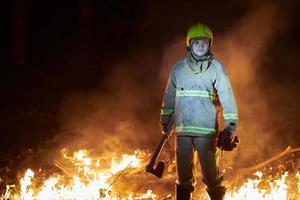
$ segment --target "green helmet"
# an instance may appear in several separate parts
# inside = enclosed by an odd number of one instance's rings
[[[190,40],[195,38],[204,37],[209,39],[210,41],[210,45],[212,45],[213,35],[211,29],[206,25],[201,23],[197,23],[189,28],[187,32],[186,41],[186,47],[189,48],[190,48]]]

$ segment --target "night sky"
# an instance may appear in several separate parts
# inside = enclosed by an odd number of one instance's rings
[[[257,16],[258,23],[265,19],[272,21],[274,34],[264,45],[258,68],[256,68],[257,86],[265,96],[249,99],[250,103],[265,101],[267,112],[257,113],[251,117],[252,121],[243,120],[241,126],[242,136],[255,134],[247,129],[247,124],[255,124],[257,120],[269,123],[268,128],[272,126],[273,140],[269,145],[276,145],[276,141],[280,141],[282,147],[290,144],[294,146],[300,145],[299,126],[300,79],[299,36],[299,1],[241,1],[237,0],[225,1],[148,1],[134,0],[130,1],[112,0],[103,1],[89,0],[41,0],[13,0],[0,2],[0,44],[1,82],[0,155],[18,154],[22,150],[30,148],[36,149],[48,146],[62,146],[66,137],[76,141],[77,134],[85,136],[86,124],[95,124],[93,130],[101,127],[114,136],[119,134],[114,128],[120,122],[126,122],[133,132],[147,134],[136,138],[129,137],[122,140],[140,148],[144,147],[139,141],[145,142],[151,137],[150,143],[143,144],[145,148],[153,147],[159,136],[159,128],[158,124],[161,100],[166,81],[165,73],[175,61],[185,55],[184,39],[187,28],[198,21],[208,24],[213,31],[215,38],[216,57],[227,59],[220,50],[222,41],[239,26],[245,26],[253,35],[247,34],[247,41],[243,40],[244,35],[236,33],[234,41],[236,46],[245,44],[252,48],[251,39],[255,39],[253,44],[257,42],[264,26],[255,27],[255,23],[243,24],[241,19],[250,12],[254,14],[262,7],[275,6],[275,19],[266,17],[270,12],[263,12]],[[249,83],[245,90],[236,89],[235,93],[238,98],[252,90],[253,85]],[[100,144],[110,134],[93,133],[94,139]],[[173,58],[173,43],[179,49]],[[232,80],[234,88],[239,88],[239,82]],[[82,145],[89,146],[88,140]],[[256,65],[254,56],[252,64]],[[243,108],[248,107],[243,102]],[[226,45],[222,50],[226,52]]]

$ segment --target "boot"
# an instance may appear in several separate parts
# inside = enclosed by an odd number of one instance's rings
[[[175,200],[190,200],[191,198],[191,191],[190,191],[185,188],[181,186],[176,184],[176,196]]]
[[[226,188],[223,186],[218,186],[212,189],[207,189],[207,191],[209,195],[211,200],[224,200],[224,197],[226,192]]]

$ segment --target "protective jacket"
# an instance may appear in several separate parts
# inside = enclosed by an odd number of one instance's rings
[[[238,118],[236,103],[229,79],[223,65],[217,60],[213,58],[203,61],[197,61],[193,59],[190,52],[186,57],[179,61],[172,67],[163,99],[161,110],[161,125],[165,125],[173,122],[172,118],[174,119],[175,131],[177,136],[216,136],[219,130],[219,116],[222,112],[225,123],[225,127],[232,126],[236,127]]]

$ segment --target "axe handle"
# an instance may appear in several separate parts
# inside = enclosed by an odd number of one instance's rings
[[[150,161],[149,166],[153,166],[152,167],[155,165],[156,161],[159,156],[164,145],[169,136],[166,134],[162,134],[160,141]]]

